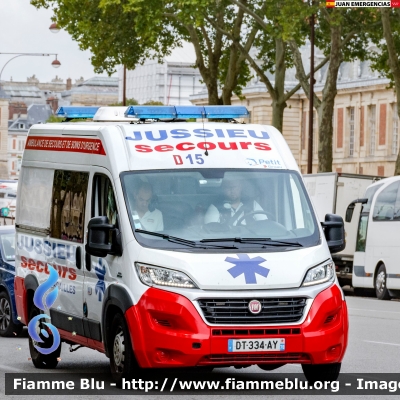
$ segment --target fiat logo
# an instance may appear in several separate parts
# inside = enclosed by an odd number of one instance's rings
[[[256,300],[251,300],[248,305],[249,311],[253,314],[258,314],[260,313],[262,309],[262,305],[261,305],[260,301]]]

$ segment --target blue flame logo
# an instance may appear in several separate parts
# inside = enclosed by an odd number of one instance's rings
[[[33,341],[40,343],[44,343],[43,337],[47,339],[49,338],[49,329],[53,336],[53,343],[50,348],[46,348],[35,345],[36,350],[45,355],[50,354],[58,348],[60,344],[60,336],[56,327],[50,323],[42,322],[38,322],[42,319],[51,319],[47,314],[40,314],[31,319],[28,325],[28,332]],[[40,310],[49,310],[56,300],[58,295],[58,286],[53,287],[57,282],[59,277],[57,272],[52,266],[48,264],[50,274],[48,279],[40,285],[35,292],[33,300],[36,307]],[[42,328],[39,333],[37,329],[38,324],[45,325],[48,329]],[[48,289],[50,292],[45,296]]]
[[[98,278],[98,282],[96,284],[95,288],[95,292],[98,296],[98,300],[101,301],[102,299],[103,294],[104,296],[106,286],[104,281],[106,273],[106,269],[103,258],[99,258],[98,262],[95,268],[95,272]]]

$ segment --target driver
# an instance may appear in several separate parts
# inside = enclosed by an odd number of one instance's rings
[[[135,187],[133,195],[134,195],[134,206],[135,208],[132,214],[133,219],[135,227],[135,229],[143,229],[149,231],[155,232],[159,231],[163,231],[163,217],[161,211],[151,206],[151,202],[153,195],[153,190],[151,185],[147,182],[141,182]]]
[[[204,219],[204,223],[206,224],[214,222],[221,223],[226,223],[235,226],[242,217],[249,213],[260,211],[260,214],[254,214],[248,217],[254,220],[266,220],[267,218],[261,206],[254,200],[247,201],[242,200],[242,191],[243,189],[241,180],[234,180],[231,178],[225,178],[222,183],[222,187],[224,196],[224,200],[222,204],[215,205],[211,204],[206,213]],[[242,226],[246,224],[246,218],[243,218],[241,222]]]

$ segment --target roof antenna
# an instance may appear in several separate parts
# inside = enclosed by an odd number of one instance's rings
[[[205,148],[205,156],[208,156],[209,155],[208,152],[206,139],[206,135],[204,129],[204,123],[205,111],[202,111],[202,115],[203,129],[204,140]]]

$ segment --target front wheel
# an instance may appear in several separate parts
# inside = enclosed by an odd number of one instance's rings
[[[303,364],[302,366],[303,372],[307,380],[310,384],[314,384],[316,381],[329,382],[335,381],[338,379],[341,367],[341,363],[333,363],[331,364]]]
[[[271,371],[279,368],[285,365],[286,364],[258,364],[258,367],[263,370],[266,371]]]
[[[391,297],[387,288],[387,276],[386,269],[384,264],[381,264],[379,268],[376,275],[375,280],[375,289],[377,298],[383,300],[389,300],[392,298]]]
[[[53,369],[57,366],[61,351],[61,342],[57,349],[53,352],[49,354],[43,354],[38,351],[35,347],[36,342],[29,336],[29,346],[31,358],[33,363],[36,368],[43,369]],[[40,336],[44,343],[44,347],[48,348],[52,346],[53,340],[52,334],[45,338],[41,333]],[[35,317],[41,313],[36,306],[32,306],[29,316],[29,320]],[[37,332],[39,333],[41,329],[46,329],[46,326],[42,323],[46,321],[39,320],[37,328]]]
[[[112,323],[110,343],[110,364],[112,376],[118,387],[122,387],[122,379],[131,380],[134,378],[134,374],[139,368],[139,367],[133,353],[131,341],[128,328],[124,318],[121,314],[117,313],[114,318]]]

